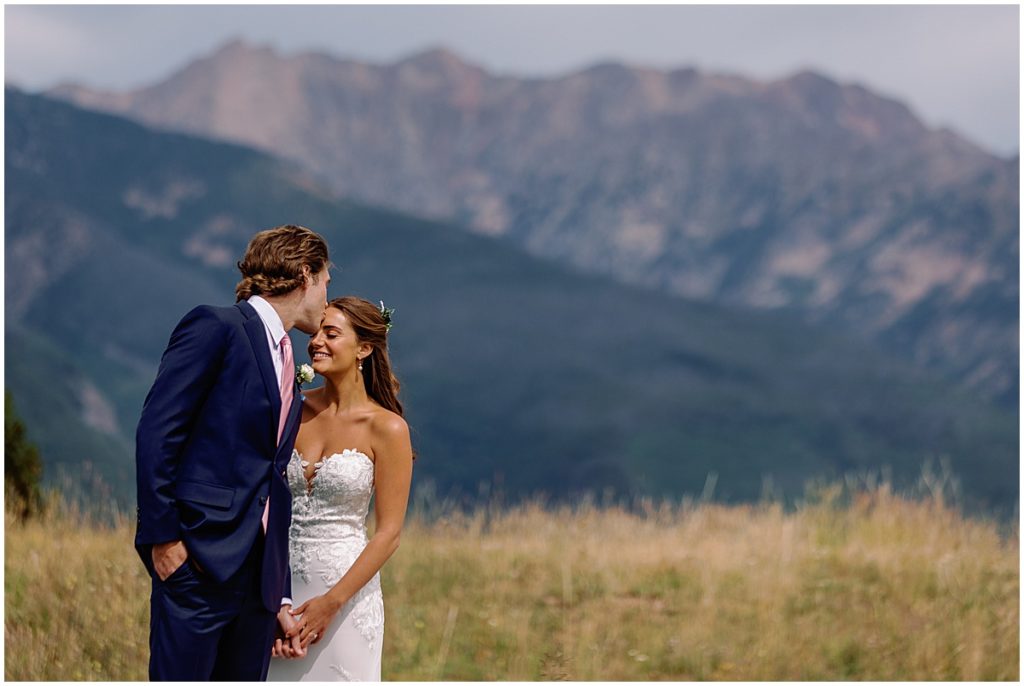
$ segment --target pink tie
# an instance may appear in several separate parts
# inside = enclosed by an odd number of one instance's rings
[[[280,390],[282,402],[278,434],[278,443],[280,442],[293,398],[295,373],[292,349],[289,336],[285,334],[280,343],[283,359],[280,383]]]
[[[281,439],[293,398],[294,390],[294,379],[293,375],[294,361],[290,339],[286,332],[280,343],[283,360],[280,383],[281,405],[278,434],[278,445]],[[266,533],[269,511],[269,496],[268,496],[262,518],[263,529]]]

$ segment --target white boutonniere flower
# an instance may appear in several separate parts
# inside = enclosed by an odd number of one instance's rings
[[[315,377],[315,373],[312,367],[308,364],[303,364],[297,367],[296,375],[296,379],[299,385],[312,382]]]

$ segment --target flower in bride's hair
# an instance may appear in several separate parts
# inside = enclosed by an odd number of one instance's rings
[[[308,364],[301,364],[296,371],[296,379],[299,385],[312,382],[315,377],[314,369]]]
[[[392,319],[395,309],[385,307],[383,300],[380,300],[380,313],[386,326],[386,331],[389,333],[392,326]]]

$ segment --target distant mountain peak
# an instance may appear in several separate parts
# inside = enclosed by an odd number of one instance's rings
[[[673,78],[691,78],[699,76],[700,72],[696,67],[690,66],[680,67],[674,68],[667,73]]]
[[[811,87],[840,87],[839,83],[835,80],[827,76],[822,73],[809,68],[803,68],[784,79],[796,86]]]
[[[835,106],[839,104],[842,97],[843,85],[837,81],[818,72],[808,69],[803,69],[791,75],[769,83],[768,87],[778,92],[793,96],[798,100],[808,103],[813,103],[817,107],[830,105]]]
[[[606,73],[616,75],[626,73],[630,73],[635,70],[621,61],[616,60],[606,59],[591,64],[582,71],[586,73],[602,74]]]
[[[269,43],[259,44],[250,42],[240,37],[236,37],[231,39],[224,43],[213,52],[212,57],[249,55],[254,53],[261,54],[269,54],[279,56],[275,48]]]
[[[824,124],[833,122],[868,139],[879,140],[894,137],[905,138],[927,134],[927,127],[907,105],[898,100],[884,96],[856,83],[844,83],[811,69],[802,69],[791,75],[766,84],[768,91],[800,111]]]
[[[451,50],[442,46],[435,46],[417,52],[399,60],[396,66],[409,65],[415,65],[419,67],[430,69],[437,69],[447,71],[480,70],[477,66],[470,63]]]

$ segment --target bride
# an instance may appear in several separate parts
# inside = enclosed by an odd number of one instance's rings
[[[396,396],[399,385],[391,370],[387,347],[390,311],[353,296],[330,301],[318,331],[310,340],[308,348],[314,370],[326,379],[324,385],[305,394],[301,426],[286,474],[294,501],[289,539],[294,609],[285,604],[280,612],[294,616],[292,628],[274,643],[272,660],[268,681],[380,680],[384,616],[379,570],[398,547],[410,489],[413,455],[402,407]],[[374,536],[367,541],[365,520],[372,495],[376,494]]]

